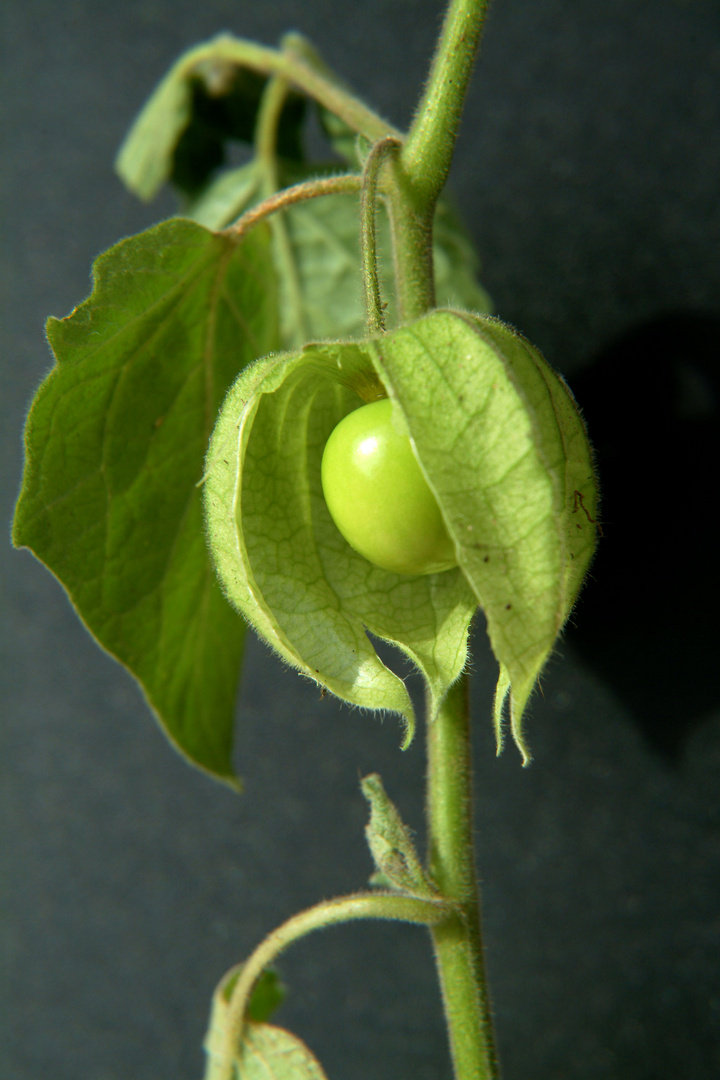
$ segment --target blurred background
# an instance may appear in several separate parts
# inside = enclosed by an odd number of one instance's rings
[[[512,747],[496,762],[489,717],[496,668],[478,624],[473,667],[478,849],[489,973],[505,1080],[710,1080],[720,1075],[720,712],[716,500],[720,387],[720,6],[710,0],[495,0],[456,153],[451,189],[483,260],[482,278],[501,316],[522,330],[568,378],[587,417],[602,473],[604,537],[590,581],[532,707],[528,731],[535,761],[524,771]],[[362,835],[367,813],[357,779],[375,770],[422,841],[422,738],[401,754],[399,726],[342,708],[284,669],[256,641],[250,644],[238,713],[236,765],[246,784],[240,798],[192,770],[167,746],[130,677],[97,648],[75,617],[61,588],[28,552],[12,552],[7,537],[21,472],[21,428],[29,399],[52,362],[42,332],[47,315],[64,316],[89,293],[91,260],[114,241],[173,213],[171,196],[145,207],[124,191],[112,170],[115,151],[144,100],[181,50],[223,29],[273,45],[287,28],[300,30],[367,100],[397,126],[407,127],[429,60],[443,7],[439,0],[278,0],[274,2],[157,0],[4,0],[0,12],[0,230],[0,521],[0,913],[1,1076],[14,1080],[198,1080],[204,1066],[201,1045],[213,986],[274,926],[302,906],[362,886],[372,868]],[[335,1080],[450,1080],[451,1070],[428,942],[418,928],[357,925],[325,932],[294,947],[280,966],[290,993],[277,1019],[305,1039]]]

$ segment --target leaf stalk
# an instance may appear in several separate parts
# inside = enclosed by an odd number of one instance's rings
[[[260,222],[276,212],[296,203],[326,195],[356,193],[361,190],[362,181],[360,176],[353,174],[348,174],[306,181],[282,190],[270,196],[243,214],[237,221],[227,227],[222,231],[239,241],[252,228]]]
[[[270,76],[278,76],[346,122],[353,129],[373,143],[386,135],[399,133],[348,90],[325,64],[310,62],[306,53],[294,48],[275,49],[222,33],[189,53],[181,61],[188,75],[204,62],[227,62]]]
[[[234,1059],[241,1041],[246,1009],[254,986],[262,971],[276,959],[289,945],[316,930],[358,919],[380,919],[402,921],[433,927],[439,923],[458,921],[458,913],[452,905],[444,901],[425,899],[401,894],[364,892],[349,895],[320,903],[292,917],[266,937],[243,966],[228,1003],[224,1049],[217,1073],[217,1080],[234,1080]]]

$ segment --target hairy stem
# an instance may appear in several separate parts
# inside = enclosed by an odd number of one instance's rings
[[[402,320],[416,319],[435,305],[432,245],[432,230],[436,203],[447,178],[467,88],[488,5],[488,0],[451,0],[447,12],[425,90],[401,152],[390,173],[388,198],[399,306]]]
[[[431,928],[447,1023],[456,1080],[498,1080],[499,1075],[482,949],[479,897],[474,858],[472,807],[472,777],[467,676],[463,677],[450,691],[438,715],[428,726],[427,806],[430,872],[443,897],[457,905],[462,917]]]
[[[403,168],[419,205],[433,208],[448,176],[466,93],[488,6],[488,0],[452,0],[448,8],[427,83],[405,143],[402,155]]]
[[[266,183],[270,188],[267,194],[274,193],[279,187],[277,171],[277,137],[282,111],[291,88],[285,79],[277,76],[268,80],[263,91],[257,115],[254,142],[256,157],[262,164]]]
[[[322,178],[303,182],[278,192],[244,213],[239,219],[223,231],[238,240],[251,228],[270,215],[295,203],[327,195],[354,193],[361,191],[361,176],[348,174],[339,176]]]
[[[396,130],[355,97],[319,60],[313,63],[298,48],[287,47],[280,51],[222,33],[186,55],[180,62],[189,75],[204,64],[228,63],[267,75],[281,77],[296,89],[316,101],[372,142],[388,134],[398,134]]]
[[[472,822],[472,783],[467,676],[463,677],[450,691],[437,717],[428,724],[427,808],[430,873],[443,896],[457,905],[462,915],[431,929],[456,1080],[497,1080],[499,1076],[484,968]],[[388,174],[387,188],[399,305],[402,319],[416,319],[434,306],[432,228],[436,202],[447,178],[464,99],[487,7],[487,0],[451,0],[427,84],[408,137]]]
[[[358,919],[382,919],[409,922],[432,927],[441,922],[458,918],[457,913],[445,902],[387,893],[357,893],[321,903],[292,917],[274,931],[262,942],[243,966],[233,989],[228,1006],[222,1060],[215,1072],[219,1080],[232,1080],[234,1073],[234,1059],[240,1044],[246,1009],[253,987],[263,970],[292,943],[316,930]]]
[[[262,95],[256,124],[255,141],[256,158],[262,166],[263,178],[263,196],[269,199],[281,188],[277,157],[277,136],[282,113],[290,88],[286,80],[277,75],[268,80]],[[274,214],[270,222],[273,236],[275,257],[280,271],[278,277],[286,292],[286,311],[290,313],[289,324],[285,329],[300,342],[308,337],[302,294],[297,267],[284,214]]]
[[[380,291],[377,254],[376,201],[379,175],[382,164],[387,155],[396,151],[401,145],[400,140],[393,136],[387,136],[373,145],[366,161],[363,176],[360,211],[361,229],[361,258],[368,333],[373,334],[384,332],[385,328],[384,310]]]
[[[400,161],[395,159],[389,169],[388,193],[386,199],[391,231],[397,304],[401,321],[411,321],[424,315],[435,306],[435,289],[432,238],[433,212],[422,214],[416,210],[414,200]]]

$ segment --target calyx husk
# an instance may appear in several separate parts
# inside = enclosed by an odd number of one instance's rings
[[[499,749],[502,742],[501,716],[508,696],[511,732],[526,762],[530,759],[521,724],[528,698],[575,601],[595,546],[597,491],[589,442],[569,388],[527,341],[496,318],[440,309],[392,332],[363,342],[309,344],[299,351],[261,359],[241,374],[226,398],[208,452],[205,489],[208,536],[220,579],[230,600],[282,658],[347,702],[401,714],[409,742],[415,718],[404,682],[381,662],[366,632],[396,644],[419,668],[427,682],[431,721],[447,691],[466,665],[469,626],[478,605],[485,614],[490,642],[500,668],[494,715]],[[349,547],[331,521],[320,487],[320,460],[329,433],[348,411],[385,394],[397,409],[456,546],[458,567],[438,574],[409,578],[374,567]]]

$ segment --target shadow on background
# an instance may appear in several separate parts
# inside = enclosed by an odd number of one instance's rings
[[[720,652],[720,546],[717,522],[718,468],[720,461],[720,317],[679,311],[637,326],[605,350],[586,371],[573,379],[573,388],[583,412],[595,448],[602,493],[601,515],[604,535],[581,601],[577,626],[569,627],[568,639],[629,708],[650,745],[670,761],[677,760],[691,731],[720,703],[720,686],[717,675]]]

